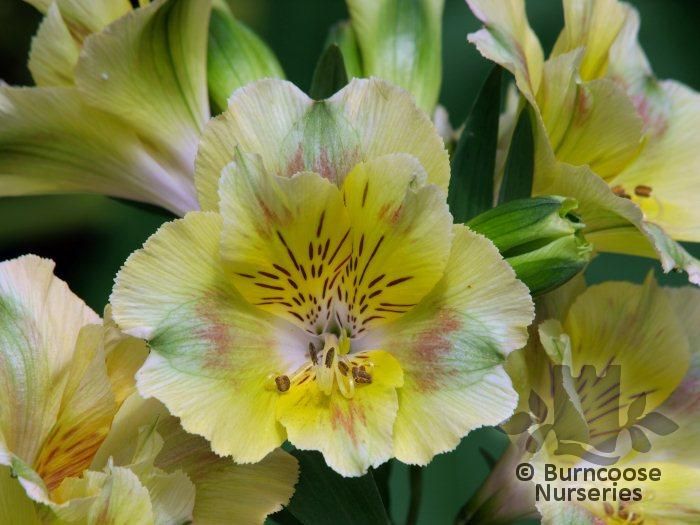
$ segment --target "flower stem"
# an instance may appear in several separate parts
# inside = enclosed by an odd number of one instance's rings
[[[417,523],[420,507],[422,495],[422,479],[423,469],[419,466],[411,465],[409,469],[410,495],[409,507],[406,525],[416,525]]]

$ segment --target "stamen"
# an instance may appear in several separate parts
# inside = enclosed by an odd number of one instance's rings
[[[634,190],[635,195],[642,197],[650,197],[652,190],[653,189],[649,186],[645,185],[637,185]]]
[[[619,197],[630,199],[631,199],[631,195],[627,194],[623,186],[619,185],[617,185],[612,188],[613,193]]]
[[[369,384],[372,382],[372,378],[370,374],[366,370],[364,365],[359,366],[353,366],[352,371],[353,379],[358,383],[365,384]]]
[[[342,375],[347,376],[349,370],[349,366],[343,361],[339,361],[338,366],[339,369]]]
[[[275,381],[277,388],[279,392],[287,392],[291,385],[290,378],[286,375],[281,375],[276,377],[275,376]]]
[[[309,356],[313,364],[316,365],[318,364],[318,360],[317,351],[313,343],[311,341],[309,344]]]
[[[326,354],[324,363],[327,368],[329,368],[332,366],[334,357],[335,355],[335,349],[336,348],[333,347],[329,348]]]

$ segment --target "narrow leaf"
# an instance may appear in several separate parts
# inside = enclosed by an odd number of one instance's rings
[[[295,450],[291,452],[299,461],[300,471],[300,478],[288,509],[294,517],[303,523],[324,523],[336,525],[351,525],[359,523],[388,524],[389,520],[376,484],[371,473],[357,478],[345,478],[328,467],[320,453]]]
[[[526,106],[521,112],[514,132],[507,158],[499,193],[499,203],[507,202],[517,199],[530,197],[532,190],[532,186],[534,166],[534,142],[529,110]]]
[[[339,46],[335,44],[331,44],[326,49],[321,56],[316,66],[310,88],[310,96],[316,100],[322,100],[331,96],[348,83],[348,76],[346,70],[342,52]]]
[[[491,208],[493,204],[494,194],[494,176],[501,94],[501,71],[499,67],[494,67],[484,83],[468,117],[452,158],[452,173],[448,194],[448,203],[455,222],[462,223]]]

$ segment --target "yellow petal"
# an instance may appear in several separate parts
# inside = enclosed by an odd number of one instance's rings
[[[32,42],[28,67],[37,86],[69,86],[73,84],[73,70],[78,61],[80,49],[78,44],[70,33],[62,17],[57,4],[53,2],[49,7],[46,15],[39,27],[37,33]]]
[[[86,105],[78,91],[71,88],[14,88],[0,85],[0,196],[11,196],[50,193],[96,193],[153,203],[180,214],[198,207],[191,177],[192,168],[170,166],[164,158],[157,159],[144,150],[142,140],[118,118]]]
[[[377,467],[392,457],[392,430],[398,405],[396,391],[403,383],[403,374],[398,361],[387,352],[377,350],[364,353],[362,359],[370,363],[371,384],[356,384],[353,398],[346,398],[336,388],[329,396],[320,389],[317,381],[313,380],[294,385],[279,398],[277,414],[280,421],[285,427],[291,443],[302,450],[319,450],[330,467],[345,476],[358,476],[364,474],[370,466]]]
[[[127,335],[121,332],[112,318],[110,305],[105,308],[104,319],[103,344],[107,371],[116,402],[119,406],[130,395],[136,391],[135,382],[135,374],[142,365],[148,354],[148,347],[144,341],[135,337]]]
[[[230,279],[248,302],[285,319],[314,334],[328,324],[333,313],[331,302],[336,284],[340,285],[343,270],[348,263],[352,248],[349,219],[339,190],[334,184],[314,173],[300,173],[291,178],[273,176],[266,173],[258,158],[245,158],[241,155],[237,164],[228,167],[221,181],[221,208],[224,219],[221,252],[226,262]]]
[[[446,190],[449,178],[449,162],[442,140],[427,116],[418,109],[408,93],[378,79],[362,80],[356,79],[329,99],[315,103],[291,83],[268,78],[237,90],[232,96],[227,110],[208,124],[204,132],[196,164],[196,182],[202,209],[218,209],[217,184],[223,168],[234,159],[237,148],[244,153],[259,155],[266,170],[272,175],[288,177],[302,171],[313,171],[338,184],[358,162],[393,153],[405,153],[415,156],[428,174],[428,181]]]
[[[208,18],[210,3],[206,0],[176,0],[168,2],[157,1],[129,13],[101,32],[86,38],[75,74],[78,88],[84,101],[95,107],[118,116],[130,124],[142,138],[168,153],[173,166],[188,174],[192,172],[200,132],[209,114],[206,81],[206,51]]]
[[[557,160],[576,166],[587,165],[598,175],[607,179],[617,174],[636,157],[642,145],[642,120],[624,90],[611,80],[601,79],[581,84],[577,82],[576,66],[582,53],[578,50],[548,60],[544,67],[544,74],[537,100],[552,149]]]
[[[6,448],[31,466],[39,457],[44,443],[50,436],[62,408],[63,394],[73,383],[69,377],[81,328],[86,324],[99,322],[99,317],[69,290],[66,284],[53,275],[54,262],[33,256],[24,257],[0,263],[0,361],[3,365],[0,369],[0,397],[5,400],[0,411],[0,434]]]
[[[25,0],[46,14],[51,5],[55,3],[72,31],[81,38],[90,33],[99,31],[107,25],[131,10],[131,6],[128,0]]]
[[[483,56],[503,66],[515,76],[518,88],[532,102],[539,88],[544,60],[541,46],[534,32],[529,25],[526,13],[524,0],[508,0],[497,2],[486,0],[467,0],[468,5],[476,17],[485,24],[485,28],[469,35],[468,40],[474,44]]]
[[[453,449],[467,432],[484,425],[497,424],[510,416],[517,402],[517,397],[502,367],[506,354],[524,345],[527,338],[526,328],[533,318],[534,309],[526,287],[516,279],[512,270],[489,241],[461,226],[455,226],[451,255],[443,276],[434,288],[414,309],[380,330],[380,334],[368,336],[367,345],[384,348],[396,357],[404,371],[405,384],[399,391],[399,410],[394,429],[394,453],[399,460],[414,464],[427,464],[435,454]]]
[[[379,157],[356,166],[347,177],[342,187],[343,197],[350,218],[351,228],[352,255],[346,275],[340,275],[339,290],[349,290],[348,294],[343,296],[343,305],[336,307],[345,323],[358,328],[352,332],[359,336],[402,315],[416,305],[435,285],[442,275],[449,256],[452,237],[452,220],[444,200],[444,194],[436,186],[422,186],[427,176],[416,159],[403,153]]]
[[[158,398],[179,418],[187,431],[205,436],[211,442],[213,450],[222,455],[231,455],[238,462],[258,461],[284,441],[285,432],[275,419],[274,406],[278,396],[273,380],[275,375],[300,364],[305,354],[286,350],[294,347],[302,332],[294,326],[268,314],[246,302],[233,287],[225,272],[219,253],[221,218],[216,214],[195,212],[178,221],[166,224],[148,240],[143,249],[132,254],[118,275],[111,299],[114,319],[127,332],[149,339],[152,352],[138,375],[138,389],[145,396]]]
[[[687,371],[689,359],[687,339],[664,292],[649,277],[643,286],[623,282],[607,283],[591,287],[575,300],[562,326],[571,341],[572,376],[578,377],[575,381],[581,400],[583,410],[587,418],[592,439],[627,423],[627,407],[640,396],[645,396],[644,413],[652,411],[667,399],[677,386]],[[603,392],[595,393],[590,382],[584,384],[590,377],[581,374],[583,367],[594,367],[597,375],[605,375],[614,365],[619,365],[619,398],[611,406],[609,397]],[[659,348],[663,348],[663,359],[660,359]],[[609,410],[619,406],[620,413]]]
[[[641,208],[647,220],[657,224],[675,240],[695,242],[700,241],[700,213],[694,197],[700,193],[700,160],[697,152],[700,147],[700,140],[695,130],[700,119],[700,94],[683,85],[670,80],[660,84],[662,102],[654,115],[656,121],[645,146],[638,158],[624,169],[610,184],[622,187]],[[639,190],[640,186],[650,188],[649,196]]]
[[[581,78],[585,81],[603,77],[607,73],[610,49],[615,42],[626,21],[627,11],[626,6],[617,0],[563,0],[565,25],[552,51],[552,58],[578,48],[583,48],[584,52],[580,68]]]

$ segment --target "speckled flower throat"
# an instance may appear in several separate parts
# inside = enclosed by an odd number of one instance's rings
[[[366,168],[361,164],[346,179],[340,189],[315,174],[301,174],[309,180],[302,203],[267,200],[267,194],[273,188],[257,187],[252,199],[264,220],[257,226],[260,239],[265,241],[264,255],[233,266],[234,284],[253,305],[279,316],[303,329],[308,336],[303,364],[294,370],[274,371],[274,386],[281,394],[308,381],[316,381],[320,390],[330,396],[336,387],[343,396],[351,398],[359,386],[372,383],[373,365],[371,357],[358,342],[373,329],[398,317],[410,310],[428,289],[427,283],[434,281],[421,266],[444,263],[449,244],[449,231],[444,227],[442,255],[434,263],[425,260],[421,245],[428,247],[441,242],[419,234],[425,226],[415,214],[405,213],[415,205],[411,201],[424,200],[434,192],[430,189],[417,189],[421,167],[407,158],[402,158],[406,169],[396,178],[395,187],[381,187],[369,178]],[[287,181],[270,177],[269,182],[283,186]],[[445,227],[449,215],[441,213]]]

